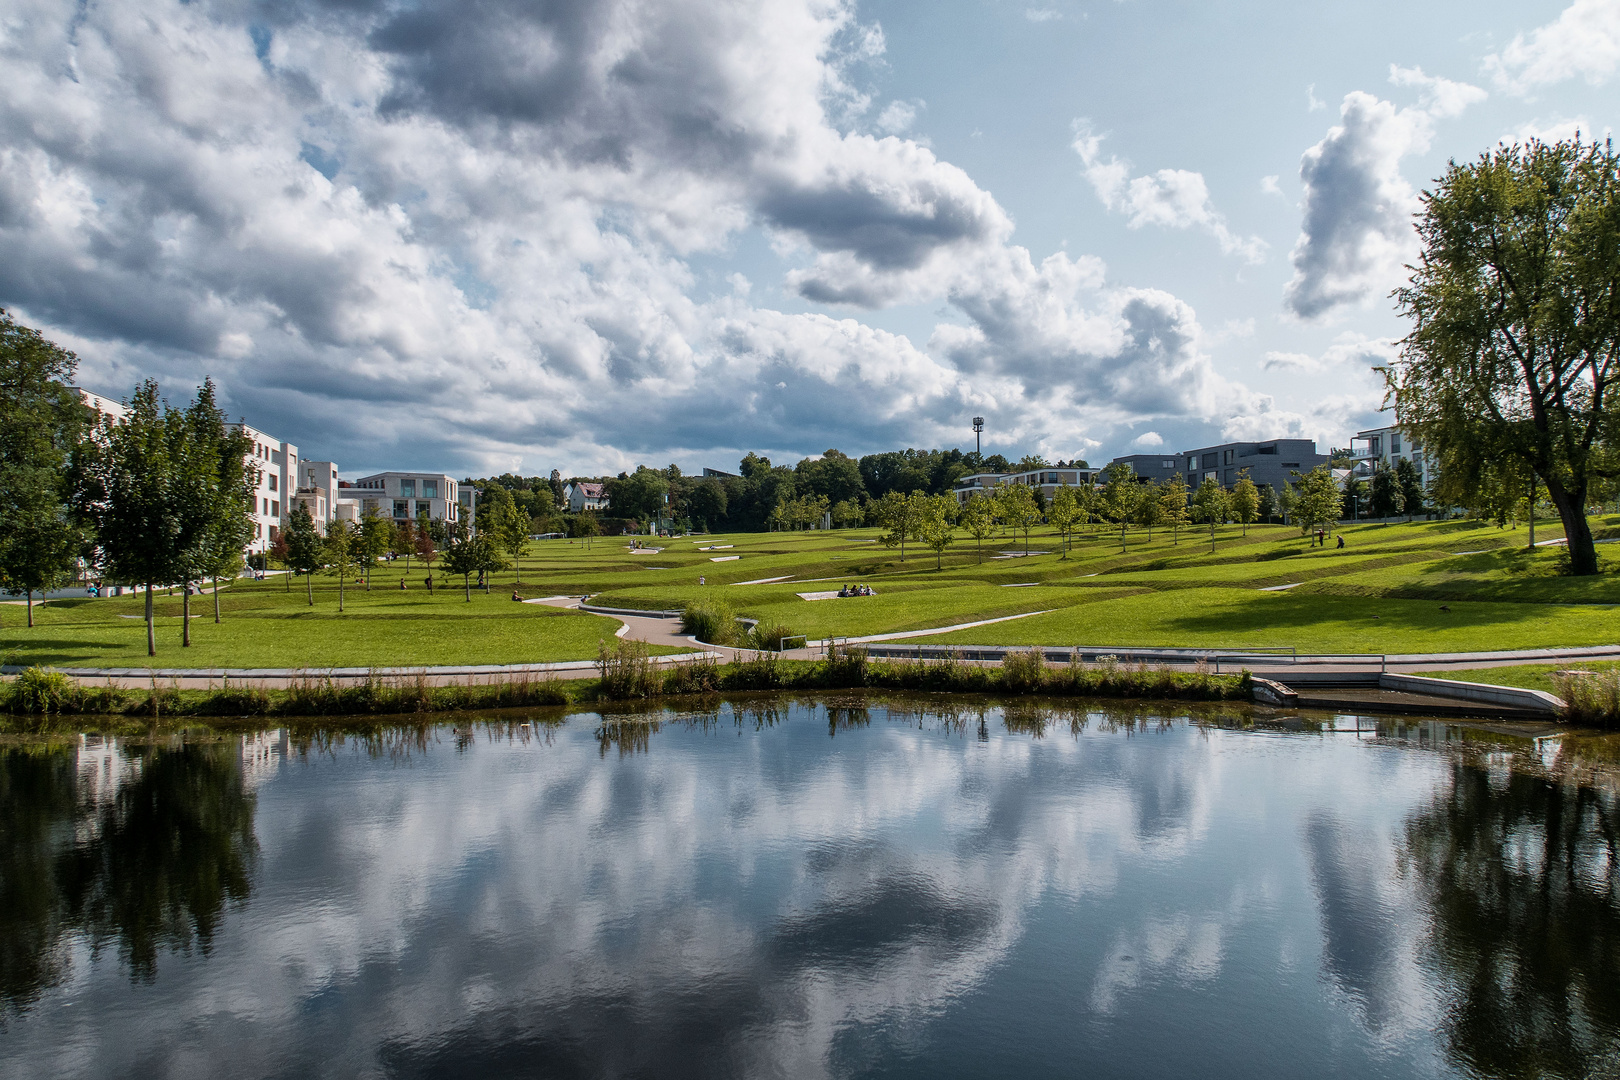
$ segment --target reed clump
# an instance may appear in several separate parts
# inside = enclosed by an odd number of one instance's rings
[[[1580,670],[1555,671],[1550,676],[1557,694],[1567,704],[1566,716],[1573,723],[1602,727],[1620,726],[1620,664],[1607,668]]]
[[[722,599],[706,599],[689,603],[682,612],[681,621],[682,632],[708,644],[729,646],[735,643],[743,631],[738,622],[735,611]]]

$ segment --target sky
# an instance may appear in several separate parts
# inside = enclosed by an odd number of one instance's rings
[[[972,416],[985,417],[984,451],[1091,461],[1243,438],[1304,437],[1340,447],[1358,430],[1388,422],[1377,366],[1395,355],[1404,326],[1389,297],[1417,252],[1412,213],[1449,160],[1469,161],[1505,140],[1608,136],[1620,101],[1620,0],[1324,5],[1094,0],[873,0],[0,0],[0,304],[79,355],[81,384],[116,398],[151,376],[175,402],[212,377],[229,412],[352,475],[385,469],[590,475],[648,465],[730,469],[749,450],[789,463],[809,454],[973,445]]]

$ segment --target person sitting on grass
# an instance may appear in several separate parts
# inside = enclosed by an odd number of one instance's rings
[[[407,588],[406,583],[404,578],[401,578],[399,582],[399,587],[401,591],[405,591]]]
[[[514,591],[512,594],[512,600],[516,602],[521,602],[522,598],[518,592]]]

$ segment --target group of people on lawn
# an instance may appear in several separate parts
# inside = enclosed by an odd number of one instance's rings
[[[873,596],[877,595],[875,591],[868,586],[862,585],[846,585],[836,594],[841,598],[845,597],[864,596]]]

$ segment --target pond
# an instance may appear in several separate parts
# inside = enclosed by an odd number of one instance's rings
[[[732,1077],[1237,1077],[1590,1076],[1620,1071],[1620,860],[1613,753],[1605,739],[1529,740],[1419,720],[1257,725],[1245,710],[1190,714],[1179,705],[995,706],[972,702],[823,698],[726,702],[705,713],[469,720],[350,733],[316,728],[225,738],[7,746],[0,753],[0,1074],[9,1077]]]

